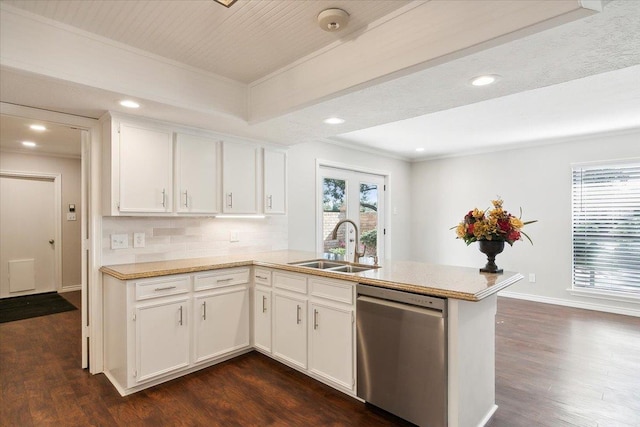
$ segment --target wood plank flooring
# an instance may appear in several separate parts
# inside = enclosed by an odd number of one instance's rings
[[[79,368],[80,352],[80,310],[0,325],[0,426],[298,426],[409,426],[398,418],[348,397],[289,368],[255,352],[124,398],[120,396],[103,375],[91,375]],[[488,427],[540,426],[598,426],[640,427],[640,319],[503,298],[499,298],[497,322],[496,376],[496,398],[499,408]],[[79,294],[64,294],[73,303],[79,306]]]

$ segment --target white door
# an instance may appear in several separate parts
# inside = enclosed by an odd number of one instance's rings
[[[0,184],[0,298],[56,291],[55,246],[62,242],[55,242],[56,232],[56,212],[59,208],[55,202],[56,198],[54,178],[47,179],[13,176],[1,176]]]
[[[332,235],[335,226],[342,220],[348,219],[354,222],[358,228],[358,253],[364,253],[364,258],[359,259],[360,262],[368,261],[376,256],[380,259],[384,259],[384,236],[386,232],[384,224],[385,176],[364,173],[343,169],[322,166],[319,171],[319,183],[320,205],[318,233],[319,251],[325,254],[325,257],[353,261],[356,241],[355,228],[349,222],[338,227],[335,240]]]

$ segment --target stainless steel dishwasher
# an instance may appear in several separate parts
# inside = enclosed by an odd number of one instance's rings
[[[432,297],[359,284],[357,288],[357,395],[365,401],[422,427],[445,427],[447,423],[447,350],[446,327],[446,299]]]

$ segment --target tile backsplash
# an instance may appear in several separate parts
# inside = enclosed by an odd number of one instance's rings
[[[288,224],[286,216],[272,216],[261,219],[194,218],[126,217],[103,217],[102,222],[103,241],[102,246],[102,264],[107,265],[213,256],[249,252],[258,252],[288,249]],[[128,249],[111,249],[111,234],[128,234]],[[145,233],[145,248],[133,248],[133,233]],[[230,242],[232,234],[237,234],[238,241]]]

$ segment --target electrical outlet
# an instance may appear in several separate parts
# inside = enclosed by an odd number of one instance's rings
[[[145,233],[143,232],[137,232],[139,233],[134,233],[134,237],[133,244],[134,248],[144,248],[145,246]]]
[[[128,248],[128,234],[112,234],[111,237],[111,249],[123,249]]]
[[[535,273],[529,273],[529,282],[531,283],[535,283],[536,281],[536,277]]]
[[[230,242],[237,242],[240,240],[239,237],[239,232],[234,230],[230,231]]]

